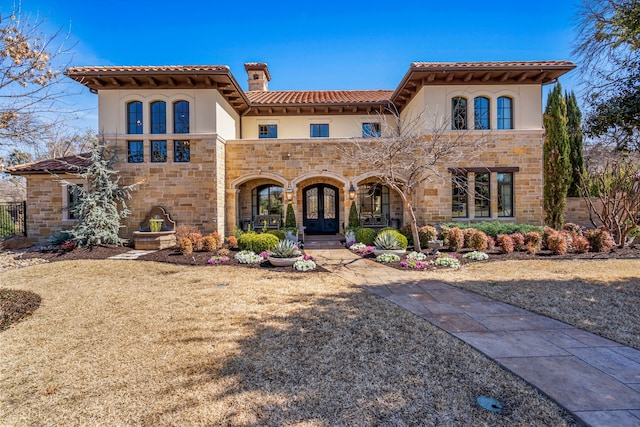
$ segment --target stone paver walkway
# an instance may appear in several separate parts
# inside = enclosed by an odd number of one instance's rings
[[[156,252],[156,250],[132,250],[127,252],[112,256],[107,259],[131,260],[134,260],[144,255]]]
[[[305,251],[316,257],[320,265],[349,281],[410,311],[466,342],[545,393],[588,426],[640,426],[640,351],[619,344],[561,322],[434,280],[421,280],[415,272],[397,270],[362,258],[344,249],[312,249]]]

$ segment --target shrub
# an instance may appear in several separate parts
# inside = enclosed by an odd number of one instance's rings
[[[197,232],[193,233],[191,233],[186,237],[191,241],[192,245],[193,251],[202,251],[203,249],[203,238],[201,234]]]
[[[202,239],[202,246],[204,251],[207,252],[213,252],[219,248],[217,247],[219,247],[215,238],[211,236],[207,236]]]
[[[285,240],[285,235],[284,231],[278,230],[269,230],[265,233],[271,234],[275,236],[280,240]]]
[[[409,245],[413,246],[414,245],[412,232],[411,227],[409,224],[405,224],[407,225],[402,226],[399,230],[407,239]]]
[[[238,241],[238,247],[243,251],[251,251],[258,253],[266,251],[271,249],[277,245],[279,241],[277,237],[273,235],[268,233],[264,233],[260,234],[252,232],[243,234]]]
[[[594,252],[608,252],[615,247],[615,242],[612,237],[608,230],[602,226],[601,226],[596,229],[589,230],[585,235],[591,247]]]
[[[67,230],[63,230],[53,234],[49,237],[48,242],[52,245],[60,245],[67,241],[68,241],[74,238],[71,232]]]
[[[547,244],[550,251],[555,255],[563,255],[567,253],[568,246],[567,241],[565,235],[561,232],[557,232],[553,233],[549,233],[547,239]]]
[[[355,201],[351,203],[350,212],[349,210],[348,224],[349,228],[358,227],[360,226],[360,222]]]
[[[532,255],[536,253],[540,250],[542,241],[542,237],[540,233],[535,231],[531,231],[526,233],[524,237],[525,241],[525,248],[527,252]]]
[[[408,245],[408,239],[404,235],[394,228],[387,227],[385,228],[384,228],[378,232],[378,236],[382,234],[392,234],[397,240],[400,245],[401,249],[407,250],[406,249]]]
[[[456,252],[462,249],[464,245],[464,235],[461,229],[457,227],[454,227],[449,230],[448,237],[448,246],[450,250]]]
[[[178,248],[179,252],[183,255],[188,255],[192,253],[193,252],[193,248],[191,240],[187,237],[184,237],[179,240],[178,241]]]
[[[511,234],[510,235],[514,243],[514,250],[516,251],[520,251],[524,249],[525,241],[524,237],[521,233],[517,232],[515,232]]]
[[[494,250],[495,248],[495,239],[491,236],[487,236],[487,250]]]
[[[368,246],[372,245],[377,233],[375,229],[369,228],[360,228],[356,233],[356,238],[357,242],[363,243]]]
[[[229,247],[234,249],[237,248],[238,248],[238,238],[234,236],[229,236],[227,239],[227,243]]]
[[[443,241],[444,246],[448,246],[449,244],[449,236],[451,228],[447,226],[441,226],[440,232],[439,235],[439,239]]]
[[[211,237],[215,240],[216,244],[216,248],[220,248],[222,246],[223,242],[223,237],[217,232],[213,232],[208,236]]]
[[[437,239],[438,235],[436,228],[430,225],[426,225],[419,228],[419,235],[420,239],[421,247],[426,248],[428,245],[428,241],[435,240]]]
[[[567,231],[571,233],[579,236],[583,236],[583,228],[580,226],[576,224],[572,223],[565,223],[562,228],[562,230]]]
[[[300,256],[301,252],[298,247],[294,242],[286,240],[281,240],[275,245],[271,251],[271,256],[278,258],[294,258]]]
[[[295,215],[293,208],[291,203],[288,203],[285,218],[285,227],[289,228],[293,228],[297,227]]]
[[[591,247],[586,237],[577,235],[579,236],[574,236],[573,241],[573,249],[578,253],[585,253],[589,251]]]
[[[60,245],[60,249],[65,252],[71,251],[75,249],[77,247],[77,243],[73,240],[69,240],[64,242]]]
[[[194,233],[199,233],[199,231],[196,227],[188,225],[180,225],[175,228],[176,233],[175,234],[177,241],[179,241],[184,238],[189,236],[189,234]]]
[[[513,240],[510,235],[506,234],[501,234],[497,236],[496,241],[497,246],[500,248],[501,252],[505,253],[509,253],[513,252],[514,248],[514,244]]]
[[[378,234],[374,240],[374,246],[377,248],[387,250],[397,250],[401,249],[401,245],[396,235],[393,234],[392,230],[385,230]]]
[[[467,242],[466,246],[477,251],[486,251],[488,247],[488,236],[484,232],[474,229],[467,229],[470,230],[466,235]]]
[[[544,227],[542,235],[542,248],[547,249],[548,249],[548,239],[549,235],[550,235],[557,232],[556,230],[550,227]]]
[[[467,225],[458,223],[449,223],[443,224],[443,227],[458,227],[462,229],[472,228],[481,231],[490,236],[495,238],[499,234],[510,234],[517,232],[524,234],[530,231],[542,231],[542,227],[525,224],[506,223],[498,221],[484,221]]]
[[[218,250],[217,253],[218,256],[229,256],[231,252],[229,249],[225,248],[222,248]]]

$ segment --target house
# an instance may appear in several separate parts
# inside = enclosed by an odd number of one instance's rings
[[[393,107],[405,118],[422,110],[448,121],[448,133],[490,134],[489,144],[472,159],[457,159],[455,163],[444,161],[438,177],[425,184],[415,208],[419,222],[498,220],[542,224],[543,152],[542,87],[576,67],[569,61],[501,62],[412,63],[395,90],[269,91],[271,75],[265,63],[246,63],[248,90],[244,90],[226,66],[105,66],[69,68],[65,74],[98,95],[100,133],[105,142],[116,148],[120,158],[117,167],[125,183],[145,180],[130,202],[132,215],[124,221],[122,235],[130,237],[153,206],[162,205],[177,223],[196,226],[204,232],[232,233],[235,227],[245,227],[259,218],[268,220],[268,226],[278,226],[287,202],[292,202],[298,223],[309,233],[338,233],[347,221],[351,203],[357,203],[364,226],[402,225],[407,220],[398,194],[381,184],[367,164],[353,164],[337,149],[355,139],[378,135],[389,117],[375,113]],[[12,167],[9,172],[27,177],[28,235],[33,240],[46,239],[51,233],[72,226],[74,219],[64,207],[73,201],[73,195],[48,172],[55,172],[73,180],[73,167],[87,160],[83,157],[72,159],[57,159]]]

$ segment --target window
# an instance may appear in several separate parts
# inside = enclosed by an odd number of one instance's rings
[[[498,217],[510,217],[514,216],[513,205],[513,173],[498,173],[497,180],[498,202]]]
[[[475,217],[490,217],[490,206],[491,202],[490,193],[490,173],[475,173],[475,190],[474,194],[475,204]]]
[[[167,162],[167,141],[151,141],[151,162]]]
[[[513,102],[511,98],[507,97],[499,97],[497,100],[497,125],[498,129],[513,129]]]
[[[174,133],[178,134],[189,133],[189,102],[185,101],[177,101],[173,103],[174,113]]]
[[[144,154],[143,141],[128,141],[128,154],[127,158],[129,163],[142,163],[144,160]]]
[[[358,209],[362,227],[373,226],[384,226],[388,225],[390,206],[389,187],[376,183],[369,183],[358,186]]]
[[[127,103],[127,134],[143,134],[142,109],[142,102],[136,101]]]
[[[452,130],[463,130],[467,129],[467,99],[460,97],[454,97],[451,102]]]
[[[364,138],[373,137],[380,137],[381,135],[381,130],[380,123],[363,123],[362,126],[362,135]]]
[[[484,130],[490,128],[490,103],[488,98],[484,97],[476,97],[474,100],[474,129],[480,129]]]
[[[161,101],[157,101],[150,104],[151,118],[151,134],[166,134],[166,103]]]
[[[311,124],[310,131],[310,136],[313,137],[329,137],[329,125],[327,124]]]
[[[466,173],[454,173],[452,177],[452,217],[468,217],[468,179]]]
[[[277,138],[277,125],[259,125],[259,137],[260,139],[267,138]]]
[[[190,162],[190,141],[174,141],[174,162],[178,163],[183,162]]]
[[[72,185],[66,185],[66,191],[65,210],[66,215],[63,214],[63,219],[72,220],[78,219],[78,216],[74,209],[76,209],[81,197],[83,185],[81,184],[74,184]]]
[[[283,188],[275,185],[263,185],[253,189],[252,194],[252,213],[254,217],[257,215],[274,215],[276,214],[283,215]]]

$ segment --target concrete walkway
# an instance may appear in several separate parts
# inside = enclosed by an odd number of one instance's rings
[[[137,259],[142,256],[145,255],[156,252],[156,250],[130,250],[130,251],[120,254],[109,257],[108,259],[129,260],[133,260]]]
[[[640,351],[619,344],[560,322],[438,281],[421,279],[419,273],[394,269],[360,257],[345,249],[316,249],[312,247],[305,250],[318,259],[319,265],[347,280],[408,310],[461,339],[539,389],[588,426],[640,426]]]

